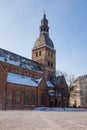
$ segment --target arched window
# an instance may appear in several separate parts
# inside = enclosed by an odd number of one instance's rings
[[[12,97],[13,93],[12,90],[8,90],[7,93],[7,103],[8,105],[12,105]]]
[[[50,62],[48,60],[48,66],[50,66]]]
[[[46,31],[46,28],[44,28],[44,31]]]
[[[43,93],[41,96],[41,105],[44,106],[45,104],[45,95]]]
[[[51,67],[53,67],[53,63],[51,61]]]
[[[16,105],[20,105],[20,91],[16,91],[15,96],[15,103]]]
[[[29,105],[29,94],[30,93],[26,92],[24,94],[24,105]]]
[[[35,93],[34,95],[33,93],[32,98],[32,105],[35,105],[36,103]]]

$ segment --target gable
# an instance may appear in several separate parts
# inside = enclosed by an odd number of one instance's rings
[[[64,76],[59,76],[55,77],[52,77],[50,80],[50,81],[55,87],[62,86],[60,87],[67,86],[66,80],[65,80]]]
[[[43,89],[47,89],[47,85],[45,80],[43,79],[42,79],[38,87],[38,88]]]

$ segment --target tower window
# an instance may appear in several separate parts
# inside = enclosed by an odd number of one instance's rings
[[[53,54],[51,52],[51,58],[53,58]]]
[[[38,52],[36,52],[36,58],[38,56]]]
[[[41,51],[39,51],[39,56],[41,56]]]
[[[46,31],[45,27],[44,30],[45,31]]]
[[[51,67],[53,67],[53,63],[51,63]]]
[[[48,66],[50,66],[50,62],[48,60]]]
[[[50,58],[50,52],[48,50],[48,55]]]

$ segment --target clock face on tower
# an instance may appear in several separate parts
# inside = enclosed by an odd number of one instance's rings
[[[39,41],[37,41],[37,46],[40,46],[41,44],[41,42]]]

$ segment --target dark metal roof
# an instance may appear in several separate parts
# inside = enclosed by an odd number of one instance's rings
[[[17,66],[21,66],[21,67],[35,71],[41,72],[42,73],[43,72],[43,68],[42,64],[40,64],[34,61],[29,59],[16,54],[6,50],[0,48],[0,61],[15,65]]]
[[[48,34],[44,33],[41,33],[39,37],[36,41],[34,47],[35,48],[43,46],[46,46],[52,49],[54,49],[54,45]],[[38,43],[39,43],[39,44],[38,45]]]
[[[43,18],[41,21],[40,31],[40,35],[38,39],[36,41],[33,49],[40,48],[38,47],[46,46],[52,49],[54,49],[54,45],[52,40],[51,40],[49,36],[49,32],[48,19],[47,21],[46,16],[44,13]]]

